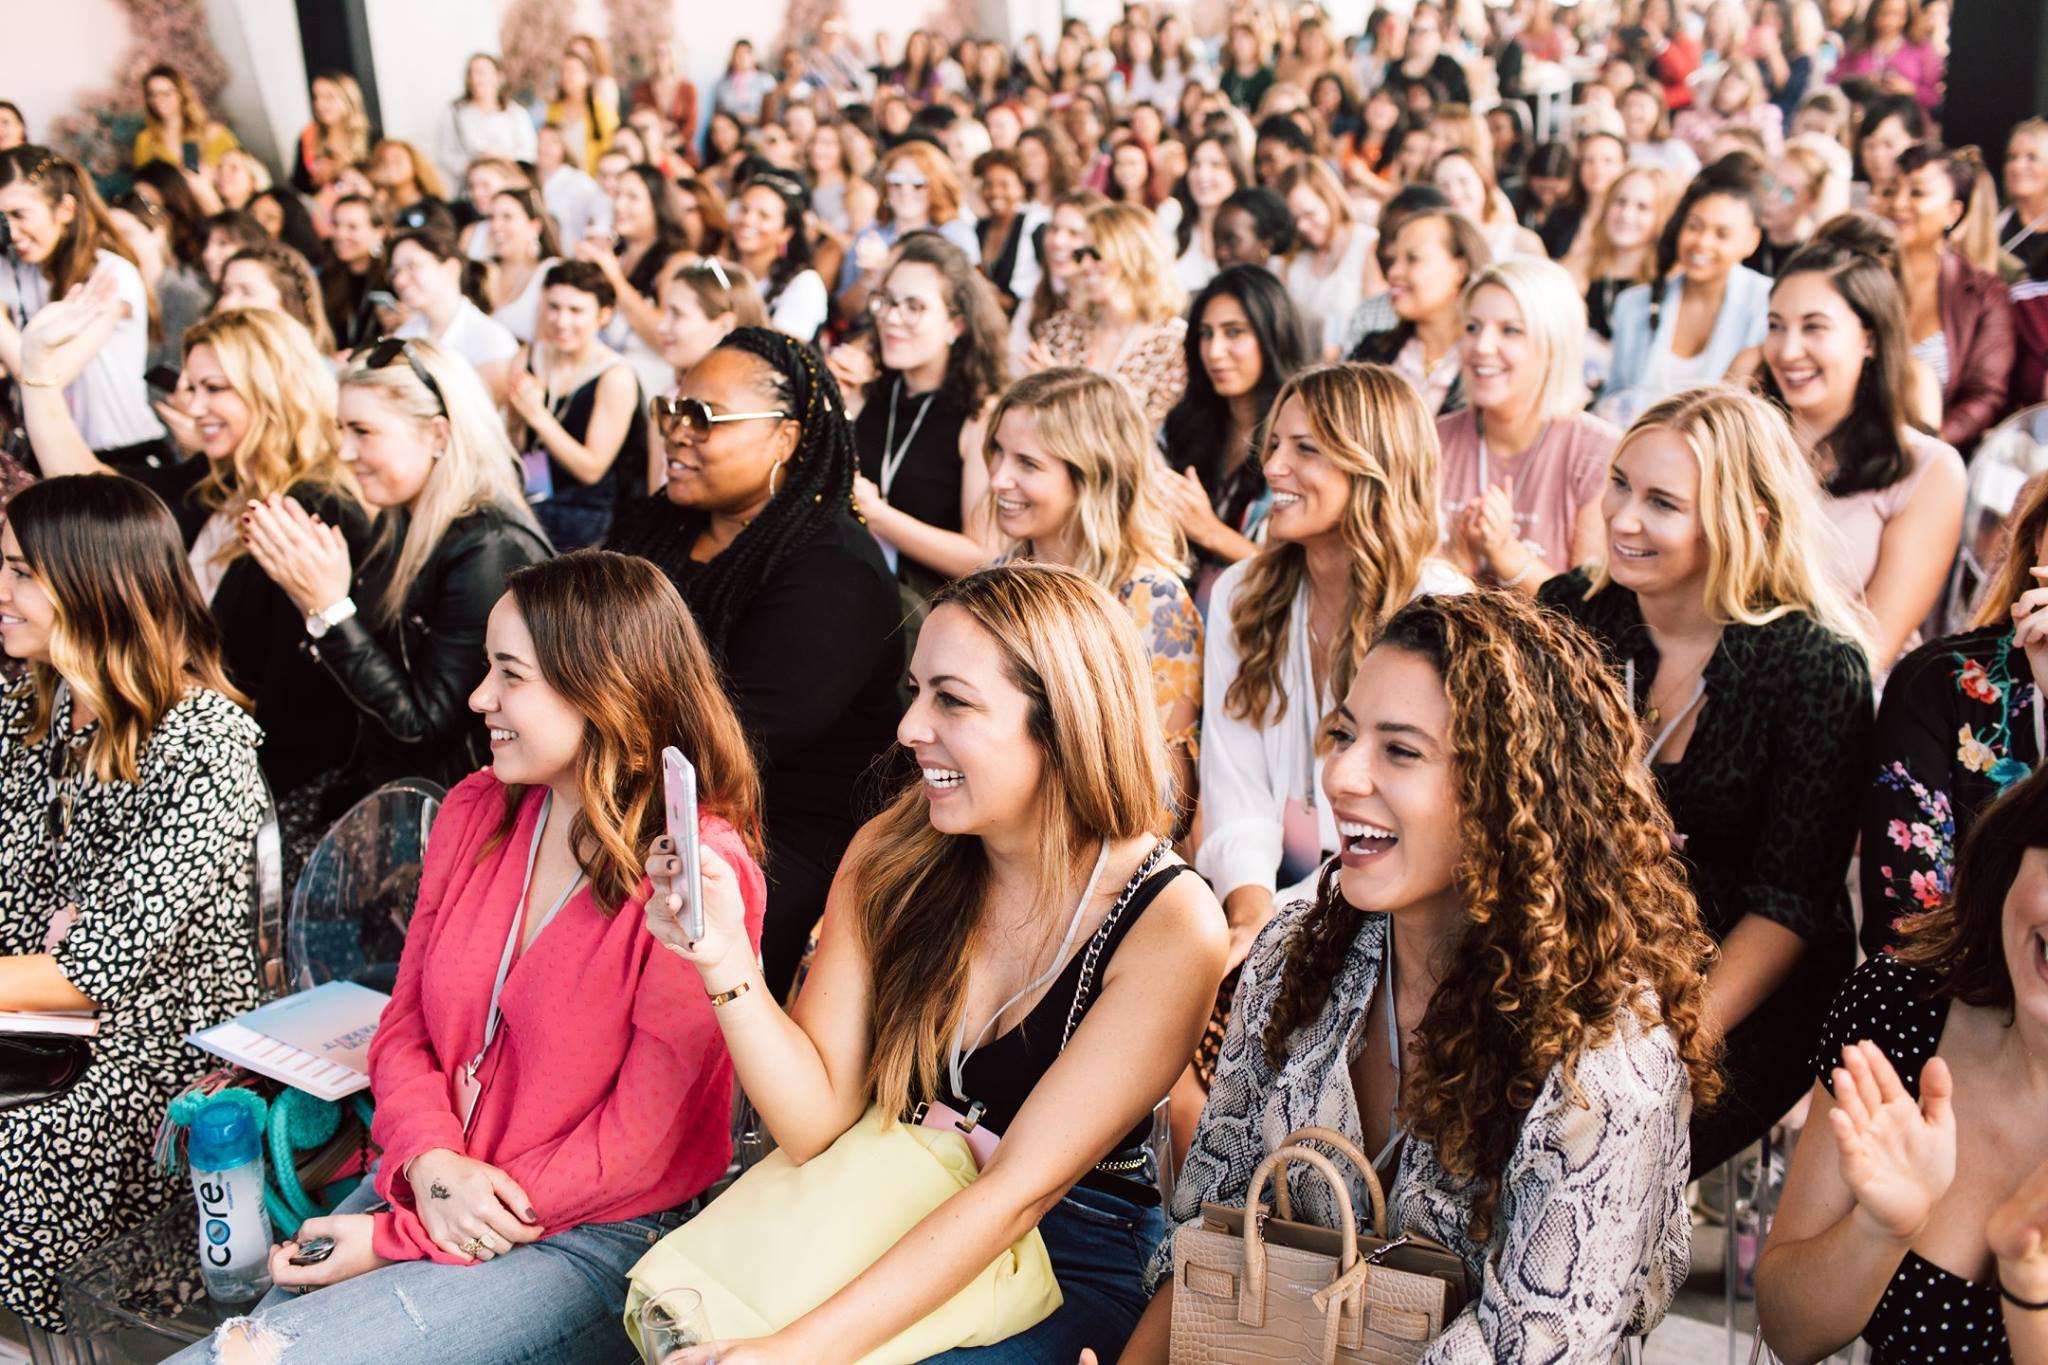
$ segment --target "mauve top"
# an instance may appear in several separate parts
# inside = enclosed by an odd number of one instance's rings
[[[1517,534],[1526,547],[1559,573],[1573,568],[1572,535],[1577,509],[1602,497],[1610,459],[1621,433],[1611,424],[1590,414],[1580,413],[1546,423],[1530,450],[1503,463],[1500,451],[1488,447],[1484,482],[1497,487],[1512,478]],[[1477,412],[1468,408],[1436,419],[1441,448],[1440,525],[1447,544],[1457,519],[1481,495],[1481,453]]]
[[[467,1136],[453,1108],[450,1078],[482,1044],[490,991],[520,897],[545,788],[524,791],[510,836],[483,852],[505,811],[505,787],[486,769],[451,790],[438,816],[392,999],[384,1010],[369,1058],[376,1109],[371,1137],[384,1151],[375,1182],[391,1210],[374,1215],[373,1247],[384,1259],[455,1261],[430,1240],[401,1169],[423,1151],[442,1147],[498,1167],[521,1186],[549,1235],[584,1223],[617,1221],[675,1208],[721,1176],[730,1159],[731,1064],[706,994],[688,964],[655,941],[644,923],[645,878],[632,899],[610,916],[599,911],[587,881],[514,962],[500,996],[500,1032],[480,1073],[484,1088]],[[735,869],[750,937],[758,946],[765,895],[765,878],[731,825],[706,811],[700,818],[700,840]]]
[[[1928,470],[1937,464],[1953,465],[1959,480],[1963,475],[1963,463],[1955,448],[1910,426],[1904,431],[1904,445],[1912,466],[1898,480],[1884,488],[1826,497],[1822,501],[1834,532],[1835,547],[1828,560],[1843,587],[1861,599],[1874,575],[1879,561],[1881,542],[1887,524],[1908,506]],[[1904,646],[1909,651],[1922,641],[1917,629]],[[1881,668],[1893,661],[1881,660]]]

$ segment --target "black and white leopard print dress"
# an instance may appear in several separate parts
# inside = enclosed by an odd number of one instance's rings
[[[162,1208],[181,1186],[153,1170],[149,1150],[169,1099],[212,1065],[206,1055],[182,1042],[186,1035],[255,1006],[258,996],[251,927],[251,853],[267,800],[256,755],[262,732],[248,713],[217,692],[197,688],[167,713],[140,751],[138,782],[98,782],[84,756],[95,726],[71,735],[69,700],[59,695],[49,737],[27,743],[32,694],[24,684],[0,698],[0,955],[45,953],[55,911],[74,905],[77,912],[53,954],[68,981],[107,1012],[88,1071],[69,1092],[51,1101],[0,1112],[0,1304],[43,1328],[62,1329],[56,1275],[80,1255]],[[47,819],[54,744],[71,745],[59,791],[71,801],[69,834],[60,842],[49,837]]]

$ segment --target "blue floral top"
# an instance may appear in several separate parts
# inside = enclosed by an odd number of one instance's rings
[[[1994,625],[1932,641],[1907,654],[1889,676],[1878,716],[1875,745],[1879,766],[1863,807],[1861,870],[1863,948],[1874,956],[1896,945],[1900,922],[1939,903],[1949,892],[1957,843],[1983,807],[2040,763],[2041,699],[2028,660],[2006,627]]]

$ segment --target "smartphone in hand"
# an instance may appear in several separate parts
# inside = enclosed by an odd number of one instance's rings
[[[693,765],[675,746],[667,746],[662,752],[666,830],[682,862],[682,872],[674,887],[682,902],[680,920],[686,937],[693,942],[705,937],[706,929],[700,889],[700,847],[698,833],[698,806],[696,773]]]

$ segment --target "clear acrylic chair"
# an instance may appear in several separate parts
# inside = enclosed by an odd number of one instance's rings
[[[307,860],[295,890],[285,934],[285,988],[293,993],[332,980],[349,980],[387,993],[393,988],[406,931],[417,894],[429,835],[445,791],[426,779],[404,779],[384,785],[358,802],[330,828]]]
[[[2005,552],[2007,522],[2029,484],[2048,473],[2048,402],[2021,409],[1989,431],[1978,445],[1969,469],[1961,546],[1938,610],[1940,630],[1951,633],[1968,628],[1984,583],[1996,570]]]

